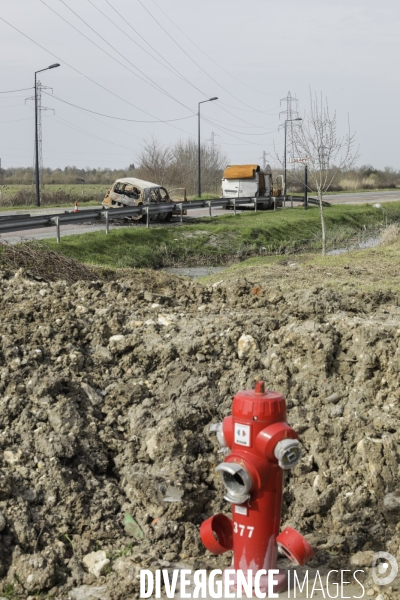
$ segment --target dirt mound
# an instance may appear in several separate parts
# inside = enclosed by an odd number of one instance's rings
[[[28,274],[29,277],[39,280],[51,281],[64,280],[68,283],[72,283],[78,281],[90,281],[98,278],[95,274],[94,270],[71,258],[61,254],[53,250],[46,244],[40,241],[34,240],[19,244],[13,245],[3,241],[0,244],[0,267],[3,269],[9,269],[14,271],[20,269]]]
[[[400,510],[399,463],[400,419],[399,297],[391,293],[339,293],[318,287],[290,294],[251,284],[244,279],[207,288],[170,276],[143,287],[134,279],[108,282],[44,283],[17,273],[15,277],[3,272],[1,276],[0,417],[0,575],[7,594],[49,593],[57,598],[78,597],[86,585],[97,585],[99,598],[125,598],[138,593],[138,568],[183,563],[198,567],[230,564],[230,556],[211,557],[199,542],[198,528],[203,519],[218,511],[229,512],[215,468],[222,459],[215,437],[208,427],[229,414],[233,395],[261,378],[288,398],[288,422],[300,433],[305,456],[285,483],[283,523],[297,527],[317,549],[313,567],[349,568],[349,556],[361,551],[387,550],[400,560],[398,521]]]

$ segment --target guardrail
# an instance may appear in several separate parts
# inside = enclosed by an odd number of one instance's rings
[[[256,212],[258,204],[273,203],[275,209],[277,201],[282,201],[283,197],[266,197],[256,198],[252,197],[236,198],[220,198],[209,200],[199,200],[177,203],[164,203],[143,205],[129,208],[95,209],[83,209],[78,212],[68,211],[62,213],[38,216],[24,215],[0,216],[0,234],[48,227],[56,227],[57,243],[60,243],[62,225],[70,224],[88,221],[104,221],[106,231],[108,235],[110,221],[131,216],[146,216],[146,227],[150,226],[151,215],[156,214],[173,212],[174,216],[179,216],[182,223],[184,212],[208,207],[211,218],[213,208],[232,208],[235,215],[240,205],[253,205]],[[305,199],[301,196],[287,196],[288,200],[300,202]]]

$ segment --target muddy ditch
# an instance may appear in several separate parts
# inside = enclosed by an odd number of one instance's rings
[[[150,274],[143,285],[135,280],[65,283],[40,281],[22,272],[1,272],[0,397],[0,590],[11,599],[32,597],[85,598],[86,585],[99,590],[98,596],[113,600],[138,597],[138,569],[185,564],[199,569],[230,565],[230,554],[214,557],[205,551],[199,539],[199,524],[212,513],[230,511],[214,468],[223,460],[215,436],[209,432],[210,425],[229,415],[233,395],[263,377],[269,387],[287,395],[289,423],[299,432],[304,451],[302,462],[287,476],[284,495],[283,525],[295,526],[317,549],[311,567],[323,569],[370,567],[372,554],[384,549],[400,560],[400,482],[400,361],[399,294],[388,293],[337,292],[316,287],[291,293],[242,279],[206,287],[172,275],[152,285]]]

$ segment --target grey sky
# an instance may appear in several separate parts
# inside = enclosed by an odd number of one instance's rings
[[[0,16],[46,49],[42,49],[0,20],[0,92],[33,86],[34,71],[59,61],[62,67],[39,74],[42,84],[53,87],[54,95],[66,101],[97,112],[128,119],[144,120],[189,118],[169,123],[130,123],[86,113],[49,96],[43,96],[43,105],[56,109],[56,117],[43,113],[43,166],[124,167],[137,160],[143,140],[153,135],[164,144],[192,135],[197,140],[197,102],[218,95],[219,101],[201,104],[202,115],[214,123],[202,119],[202,139],[210,139],[212,130],[231,163],[260,162],[262,151],[273,152],[273,139],[282,153],[283,133],[278,131],[279,113],[285,106],[279,102],[289,91],[298,98],[300,117],[308,109],[309,87],[327,97],[331,108],[337,111],[339,128],[344,130],[348,114],[360,147],[359,164],[371,163],[377,167],[391,166],[400,169],[397,150],[400,127],[397,115],[400,88],[398,63],[399,49],[400,2],[393,0],[332,0],[285,0],[140,0],[85,0],[1,0]],[[34,90],[0,95],[0,153],[3,167],[33,165],[33,103],[24,101]],[[191,85],[163,66],[127,37],[124,32],[172,70],[176,69]],[[53,12],[51,8],[122,64],[101,51]],[[164,89],[165,94],[136,77],[135,72]],[[158,20],[183,50],[176,45],[152,18],[146,9]],[[67,66],[65,62],[96,82],[99,86]],[[89,29],[68,7],[94,29]],[[106,90],[125,98],[126,102],[110,94]],[[107,20],[96,8],[108,15]],[[143,36],[143,41],[130,26]]]

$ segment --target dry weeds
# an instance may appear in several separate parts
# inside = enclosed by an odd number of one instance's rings
[[[391,243],[399,239],[400,235],[400,229],[399,225],[395,224],[391,224],[386,228],[384,230],[380,236],[380,244],[384,245],[387,244]]]
[[[12,245],[4,242],[0,245],[0,268],[7,269],[14,271],[22,268],[28,274],[38,279],[43,279],[47,281],[65,280],[66,282],[71,283],[81,280],[86,281],[98,279],[93,270],[73,259],[63,255],[53,250],[47,245],[42,242],[35,240],[16,245]]]

